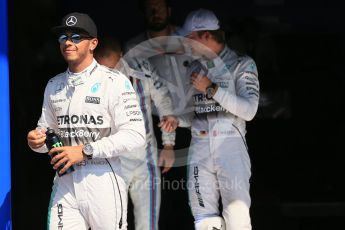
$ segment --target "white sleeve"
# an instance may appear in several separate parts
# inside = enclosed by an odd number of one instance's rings
[[[47,129],[48,127],[57,131],[58,129],[57,121],[52,108],[50,101],[50,86],[53,82],[54,81],[50,80],[45,89],[43,102],[41,116],[37,124],[37,128],[42,128]],[[48,149],[45,144],[39,148],[34,149],[29,146],[33,151],[41,153],[47,153]]]
[[[253,60],[248,58],[239,63],[240,66],[234,76],[235,80],[235,92],[231,92],[231,88],[225,88],[219,87],[213,98],[215,100],[224,108],[233,114],[247,121],[253,119],[256,113],[258,107],[259,97],[259,85],[257,69],[255,64]]]
[[[115,129],[115,133],[109,136],[95,142],[90,143],[94,149],[93,158],[109,158],[132,152],[139,148],[142,148],[145,144],[145,129],[143,117],[137,99],[136,94],[130,82],[123,74],[119,74],[115,79],[113,94],[110,99],[109,109],[112,116]]]
[[[172,102],[168,88],[161,82],[155,72],[153,72],[151,76],[150,83],[150,89],[151,99],[153,100],[154,104],[158,111],[159,115],[159,117],[162,117],[168,115],[174,115]]]
[[[170,115],[174,115],[172,102],[168,88],[160,81],[158,75],[154,72],[152,72],[151,75],[150,83],[150,87],[151,99],[153,100],[154,104],[158,111],[159,117],[162,118],[163,116]],[[162,144],[164,145],[168,144],[171,145],[175,145],[175,141],[176,133],[174,132],[169,133],[161,129],[162,133]]]
[[[178,120],[179,124],[178,127],[188,128],[191,127],[192,121],[194,117],[194,113],[192,112],[188,112],[182,115],[178,116]],[[191,106],[186,108],[187,111],[193,111],[193,107]]]
[[[176,133],[177,132],[170,132],[170,133],[165,131],[161,129],[162,135],[162,144],[165,145],[173,145],[173,146],[175,145]]]

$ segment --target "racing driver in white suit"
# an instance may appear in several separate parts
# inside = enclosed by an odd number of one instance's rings
[[[257,70],[254,62],[250,57],[238,55],[226,46],[224,32],[220,29],[218,20],[212,11],[200,9],[190,13],[186,19],[181,34],[185,35],[188,43],[195,54],[202,57],[190,65],[189,75],[195,91],[193,96],[195,116],[192,123],[192,139],[189,154],[188,184],[190,204],[195,221],[195,229],[200,230],[218,229],[237,230],[246,230],[251,229],[249,209],[251,201],[249,191],[249,180],[251,175],[250,162],[245,139],[246,128],[245,123],[253,118],[257,111],[259,95],[259,86]],[[221,198],[223,211],[221,216],[219,212],[219,198]]]
[[[62,25],[52,29],[59,36],[60,48],[62,54],[68,65],[68,70],[49,80],[45,90],[41,117],[38,122],[39,129],[32,130],[28,134],[28,144],[34,151],[44,153],[48,151],[44,142],[46,138],[44,130],[50,127],[60,134],[64,143],[64,147],[57,147],[50,150],[49,154],[59,153],[50,161],[54,169],[58,169],[60,165],[65,165],[57,174],[62,174],[73,165],[75,171],[62,176],[55,176],[48,215],[48,229],[64,229],[75,230],[100,229],[106,230],[127,229],[126,215],[127,211],[127,187],[121,171],[121,163],[120,156],[138,154],[137,150],[145,145],[145,130],[143,118],[135,93],[130,82],[124,75],[117,71],[113,72],[97,63],[93,58],[93,53],[98,43],[96,26],[88,15],[75,12],[65,16],[62,21]]]

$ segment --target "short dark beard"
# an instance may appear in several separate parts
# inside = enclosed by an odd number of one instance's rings
[[[166,28],[169,25],[170,21],[168,17],[164,22],[158,23],[154,23],[146,22],[146,26],[149,31],[152,31],[157,32],[161,31]]]

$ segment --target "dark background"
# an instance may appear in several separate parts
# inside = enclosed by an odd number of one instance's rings
[[[344,103],[345,15],[341,1],[328,0],[252,0],[230,1],[172,0],[173,19],[176,24],[180,25],[189,11],[202,6],[214,10],[224,23],[228,36],[230,46],[248,54],[257,61],[263,98],[268,97],[268,106],[262,101],[257,117],[249,123],[247,136],[252,164],[252,206],[251,210],[253,229],[275,230],[280,229],[327,229],[338,230],[345,229],[345,195],[344,182],[345,170],[343,158]],[[48,157],[33,152],[27,147],[26,138],[27,132],[35,127],[40,114],[44,88],[49,78],[65,70],[66,66],[58,50],[58,43],[49,30],[53,26],[58,25],[65,14],[73,11],[86,12],[95,20],[101,35],[108,34],[115,36],[124,41],[144,30],[143,18],[134,0],[121,1],[61,0],[40,0],[32,1],[17,0],[9,2],[9,38],[11,89],[12,191],[12,216],[14,229],[45,229],[47,211],[53,176]],[[178,215],[190,215],[189,209],[180,210],[170,209],[165,211],[163,222],[173,230],[178,222],[181,229],[190,229],[191,222],[182,223]]]

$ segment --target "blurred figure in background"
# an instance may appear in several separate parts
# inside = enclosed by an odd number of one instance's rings
[[[175,151],[175,163],[173,168],[167,173],[163,175],[164,183],[162,183],[162,202],[160,227],[167,230],[170,229],[187,228],[192,227],[192,215],[187,216],[180,212],[174,212],[173,215],[167,210],[188,210],[186,184],[186,173],[187,156],[191,138],[190,125],[189,121],[193,115],[191,95],[192,89],[189,79],[186,74],[187,69],[192,60],[189,52],[184,45],[183,41],[184,37],[179,36],[178,31],[179,27],[172,24],[171,19],[172,10],[168,0],[142,0],[142,9],[144,13],[146,25],[146,30],[142,33],[127,42],[125,48],[126,52],[125,59],[131,59],[131,57],[142,57],[149,60],[159,77],[161,82],[167,86],[173,103],[174,113],[177,117],[179,121],[179,126],[174,134],[166,134],[172,136],[171,142],[162,141],[158,140],[158,146],[164,145],[161,152],[170,152]],[[174,189],[170,186],[174,183],[179,185]],[[155,123],[159,122],[156,115],[153,118]],[[159,134],[159,128],[154,131]],[[154,109],[154,115],[157,114]]]
[[[158,224],[161,199],[161,191],[160,182],[161,180],[159,166],[163,167],[162,173],[168,172],[172,166],[175,160],[173,155],[166,151],[161,152],[158,160],[158,152],[156,138],[154,133],[152,117],[152,108],[153,104],[157,108],[160,119],[158,126],[167,132],[174,132],[178,124],[175,116],[173,116],[173,109],[168,90],[160,80],[150,65],[148,61],[141,59],[134,58],[126,61],[122,58],[121,46],[118,40],[109,37],[99,41],[101,42],[96,51],[95,57],[98,62],[112,69],[117,69],[129,77],[138,96],[142,113],[144,117],[146,132],[146,146],[144,150],[146,157],[145,161],[139,163],[139,165],[131,160],[123,159],[123,168],[126,181],[129,187],[129,193],[134,206],[135,229],[140,230],[157,229]],[[163,142],[170,142],[170,135],[162,135]]]

